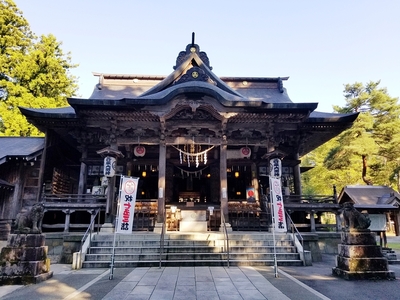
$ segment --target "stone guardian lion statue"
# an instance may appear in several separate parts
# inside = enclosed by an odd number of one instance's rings
[[[42,223],[45,209],[43,203],[35,203],[31,208],[21,210],[17,215],[14,225],[15,231],[17,233],[24,233],[28,234],[29,233],[38,234],[42,233]]]
[[[345,225],[345,229],[368,229],[371,223],[371,221],[368,215],[360,212],[356,209],[354,208],[354,204],[350,202],[345,202],[342,209]]]

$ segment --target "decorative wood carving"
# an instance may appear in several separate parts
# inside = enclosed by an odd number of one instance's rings
[[[192,43],[193,44],[188,44],[185,51],[181,51],[178,55],[177,59],[176,60],[176,65],[172,68],[175,70],[184,62],[185,62],[189,55],[193,53],[197,53],[199,57],[206,66],[212,71],[212,67],[210,66],[210,62],[206,52],[200,51],[200,47],[196,44]]]
[[[194,81],[201,81],[206,82],[215,85],[217,84],[204,72],[204,70],[198,67],[192,67],[174,83],[176,84],[180,84],[185,82]]]
[[[208,112],[202,109],[198,109],[195,111],[190,110],[192,109],[186,108],[185,108],[176,113],[174,116],[169,119],[170,120],[185,120],[206,121],[219,121],[213,116]]]

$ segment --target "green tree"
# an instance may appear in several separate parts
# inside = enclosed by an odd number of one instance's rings
[[[73,96],[77,90],[76,78],[70,74],[70,70],[76,66],[71,63],[70,53],[64,54],[61,48],[61,43],[51,34],[37,38],[32,33],[28,23],[24,18],[22,13],[11,0],[0,0],[0,85],[0,135],[13,136],[36,136],[41,134],[38,129],[27,122],[18,107],[39,108],[53,108],[67,106],[67,97]]]
[[[323,190],[327,184],[337,186],[339,191],[344,185],[359,184],[365,184],[388,185],[397,188],[399,177],[400,163],[399,159],[400,155],[399,143],[400,139],[400,106],[397,98],[390,97],[386,89],[379,87],[380,81],[365,84],[357,83],[345,85],[344,94],[347,104],[343,107],[334,107],[337,112],[341,113],[360,112],[359,116],[352,127],[343,132],[337,137],[312,152],[307,156],[318,157],[317,167],[309,171],[303,177],[304,185],[311,189]]]

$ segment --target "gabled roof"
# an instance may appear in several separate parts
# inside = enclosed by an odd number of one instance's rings
[[[32,159],[41,154],[44,147],[44,138],[36,137],[0,137],[0,145],[1,143],[0,152],[0,165],[6,162],[8,158],[19,158],[28,161]]]
[[[317,107],[317,103],[292,103],[283,85],[283,81],[289,77],[219,77],[213,73],[206,53],[201,51],[197,44],[188,44],[185,51],[179,52],[173,72],[167,76],[154,76],[94,73],[99,77],[99,83],[95,88],[90,98],[84,101],[74,98],[69,98],[69,103],[75,108],[81,105],[111,105],[115,106],[130,105],[162,105],[181,94],[195,94],[207,95],[216,99],[224,106],[231,107],[262,107],[270,109],[305,109],[311,112]]]
[[[398,208],[398,204],[400,203],[400,194],[394,190],[390,187],[386,186],[360,185],[356,185],[354,186],[345,186],[342,190],[338,198],[338,203],[342,204],[346,202],[350,202],[354,203],[354,206],[358,208],[370,208],[391,209]]]
[[[95,73],[100,79],[90,98],[68,98],[69,107],[52,109],[19,108],[30,122],[43,131],[50,128],[64,138],[69,138],[74,146],[77,140],[70,133],[72,128],[84,128],[88,119],[99,121],[100,117],[105,120],[114,115],[130,122],[140,120],[156,127],[162,118],[169,118],[164,114],[175,113],[174,107],[179,109],[190,106],[192,110],[199,105],[206,110],[212,108],[213,113],[227,116],[226,128],[232,134],[236,134],[239,140],[243,132],[234,129],[245,123],[256,123],[260,126],[256,134],[264,135],[265,128],[261,128],[262,124],[271,124],[267,134],[271,135],[278,123],[283,126],[275,129],[289,138],[282,147],[290,147],[290,138],[296,144],[299,135],[303,137],[297,150],[301,157],[351,126],[359,114],[340,114],[315,112],[319,103],[293,103],[282,83],[289,77],[219,77],[213,73],[207,54],[201,51],[199,46],[192,42],[178,56],[172,72],[169,76],[149,75],[109,74]]]

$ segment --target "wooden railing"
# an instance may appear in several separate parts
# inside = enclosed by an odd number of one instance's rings
[[[301,203],[326,203],[337,204],[337,200],[335,195],[285,195],[284,198],[284,202]]]
[[[104,195],[81,194],[80,194],[45,194],[43,198],[43,202],[74,203],[80,202],[89,203],[105,203],[107,199],[108,198]]]

